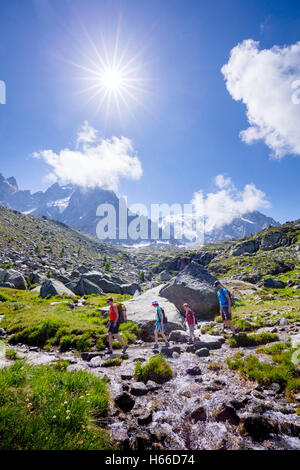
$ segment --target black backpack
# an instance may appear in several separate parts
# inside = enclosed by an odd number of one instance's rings
[[[231,305],[232,307],[234,303],[234,299],[231,293],[227,288],[223,287],[226,292],[228,295],[230,299]]]
[[[161,306],[160,309],[161,307],[161,312],[163,316],[163,324],[167,324],[168,322],[167,315],[166,317],[165,312],[163,308]]]

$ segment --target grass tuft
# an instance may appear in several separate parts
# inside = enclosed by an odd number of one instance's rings
[[[67,372],[64,366],[30,366],[21,360],[16,362],[10,367],[0,370],[0,450],[67,450],[90,449],[96,450],[112,449],[108,433],[97,426],[97,419],[106,416],[108,412],[110,398],[106,381],[100,379],[85,371],[73,372]]]
[[[239,333],[236,337],[232,338],[229,339],[229,343],[232,348],[239,347],[257,346],[262,345],[279,340],[279,336],[277,334],[273,333],[264,332],[257,334],[251,334],[247,335],[246,333],[242,332],[243,333]]]
[[[139,381],[146,383],[149,379],[155,382],[161,384],[169,380],[173,377],[173,373],[172,369],[170,365],[166,360],[165,356],[161,355],[157,355],[150,358],[143,366],[141,362],[137,362],[135,369],[135,378]]]

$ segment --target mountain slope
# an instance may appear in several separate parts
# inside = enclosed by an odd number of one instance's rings
[[[165,242],[171,245],[181,245],[190,242],[186,239],[175,240],[174,235],[174,223],[170,228],[171,238],[166,238],[160,228],[159,235],[159,240],[150,240],[151,226],[156,225],[149,219],[144,219],[149,237],[145,239],[141,236],[135,240],[128,238],[121,238],[118,231],[119,213],[119,199],[113,191],[96,188],[87,190],[71,185],[60,186],[57,182],[43,192],[41,191],[32,194],[30,191],[19,190],[17,183],[14,177],[6,179],[0,173],[0,205],[28,214],[48,217],[50,219],[59,221],[69,226],[74,227],[95,236],[97,225],[101,218],[95,214],[100,204],[111,204],[116,210],[117,225],[116,238],[106,238],[112,243],[132,245],[142,242]],[[270,226],[279,226],[280,224],[273,219],[256,211],[237,218],[218,229],[205,233],[204,243],[214,242],[227,239],[244,237]],[[127,229],[136,216],[127,210]]]
[[[82,265],[87,270],[103,271],[106,264],[110,263],[109,270],[110,274],[117,275],[122,274],[122,279],[130,281],[135,280],[138,272],[136,260],[128,255],[125,250],[103,242],[92,236],[71,228],[59,222],[49,220],[43,217],[22,214],[16,211],[0,206],[0,266],[13,268],[21,271],[26,276],[35,270],[52,277],[64,276],[66,272],[70,273]]]

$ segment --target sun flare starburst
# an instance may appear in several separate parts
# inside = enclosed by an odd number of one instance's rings
[[[128,111],[132,111],[133,105],[143,105],[141,97],[146,91],[145,84],[146,80],[141,75],[141,67],[139,61],[141,50],[134,54],[130,54],[128,44],[122,48],[120,46],[119,34],[117,35],[114,46],[112,50],[103,43],[101,48],[98,48],[95,43],[86,32],[91,47],[88,55],[84,53],[84,64],[71,63],[85,73],[85,75],[78,77],[86,82],[88,86],[80,90],[81,95],[83,93],[87,95],[87,102],[97,100],[97,111],[104,107],[106,108],[106,114],[111,113],[115,107],[121,116],[122,107],[126,107]]]

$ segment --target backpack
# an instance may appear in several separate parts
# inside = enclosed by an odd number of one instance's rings
[[[195,324],[197,324],[197,320],[195,316],[195,314],[191,309],[190,311],[189,309],[188,314],[190,317],[191,319],[192,317],[194,321],[195,319]]]
[[[232,307],[234,303],[234,299],[231,293],[227,288],[223,287],[224,291],[225,290],[229,297],[231,304]]]
[[[163,316],[163,324],[169,323],[168,322],[168,320],[166,314],[165,316],[165,312],[163,308],[161,306],[160,309],[161,307],[161,312]]]
[[[117,305],[119,316],[119,321],[120,325],[121,323],[125,323],[126,321],[122,307],[123,307],[123,304],[117,304],[116,307]],[[114,306],[115,308],[115,305]]]

